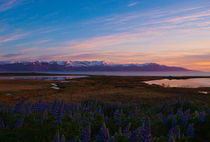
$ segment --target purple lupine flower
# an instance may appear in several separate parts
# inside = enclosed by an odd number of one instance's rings
[[[126,120],[130,120],[133,116],[133,113],[130,111],[127,118],[126,119]]]
[[[106,124],[109,120],[109,117],[106,116],[104,119],[104,121]]]
[[[62,135],[60,142],[65,142],[65,137],[66,136]]]
[[[133,131],[130,137],[129,142],[139,142],[139,138],[140,130],[138,127],[135,131]]]
[[[177,123],[177,119],[176,116],[173,116],[172,119],[172,127],[175,127]]]
[[[208,109],[208,114],[210,114],[210,109]]]
[[[178,102],[181,106],[182,105],[182,101],[181,98],[178,98],[177,104]]]
[[[143,123],[143,127],[141,133],[141,142],[152,142],[152,137],[151,132],[150,121],[149,117],[144,118],[142,119]]]
[[[163,119],[163,114],[161,113],[158,114],[158,118],[161,122]]]
[[[25,111],[25,115],[28,116],[30,115],[31,111],[31,104],[26,104],[25,106],[24,104]]]
[[[21,106],[24,102],[26,100],[22,99],[24,100],[19,101],[15,106],[13,113],[21,113]]]
[[[58,102],[54,101],[51,108],[51,113],[54,114],[55,114],[56,110],[56,107],[57,103]]]
[[[130,134],[130,130],[131,124],[130,122],[125,128],[123,131],[123,134],[127,136],[131,135]]]
[[[200,122],[204,122],[206,118],[206,113],[203,111],[199,111],[199,118],[198,119]]]
[[[95,142],[106,142],[109,138],[109,134],[108,127],[107,129],[105,124],[106,123],[104,123],[100,130]]]
[[[23,124],[24,120],[24,116],[23,116],[19,118],[16,122],[15,128],[21,128]]]
[[[168,136],[169,137],[172,135],[174,135],[174,128],[173,127],[169,129]]]
[[[191,136],[189,137],[194,138],[194,128],[193,124],[189,124],[187,130],[187,136]]]
[[[189,109],[185,111],[182,119],[182,125],[185,125],[183,126],[187,125],[187,124],[190,119],[190,110]]]
[[[81,137],[81,142],[91,142],[91,128],[89,124],[85,129],[84,127],[84,131],[83,129]]]
[[[55,135],[54,138],[54,142],[60,142],[60,137],[59,130],[57,130]]]
[[[186,117],[185,115],[182,119],[182,125],[186,126],[188,122]]]
[[[180,138],[180,130],[179,126],[177,126],[170,128],[170,129],[167,136],[170,137],[172,134],[174,137],[175,138]]]
[[[62,120],[63,116],[63,103],[62,103],[58,105],[56,111],[56,113],[55,122],[53,123],[61,125]]]
[[[32,105],[31,109],[33,113],[34,112],[35,113],[40,112],[40,107],[39,103],[35,103],[36,104]]]
[[[178,117],[182,117],[183,115],[182,108],[180,107],[177,111],[177,115]]]
[[[5,128],[5,125],[2,119],[0,117],[0,124],[1,128]]]
[[[114,117],[114,122],[119,126],[121,126],[121,122],[119,109],[118,109],[114,112],[113,116],[114,114],[113,119]]]
[[[171,118],[171,114],[170,114],[166,117],[168,118],[165,118],[163,122],[164,122],[165,125],[168,123]]]

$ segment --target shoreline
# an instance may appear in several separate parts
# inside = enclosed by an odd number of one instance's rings
[[[58,100],[68,102],[72,102],[77,103],[89,99],[97,100],[107,102],[133,103],[137,103],[142,102],[150,104],[158,104],[165,101],[175,101],[179,98],[189,100],[196,104],[202,104],[210,106],[210,87],[202,88],[188,88],[164,87],[156,85],[150,85],[143,82],[153,80],[170,78],[171,79],[184,79],[179,77],[155,77],[147,76],[149,77],[133,76],[95,76],[91,75],[91,76],[83,78],[79,78],[71,79],[66,81],[50,80],[35,80],[13,79],[0,79],[0,102],[10,104],[14,104],[20,100],[25,99],[30,102],[38,101],[41,97],[45,101],[54,102],[52,101]],[[12,73],[14,74],[0,74],[0,76],[4,75],[24,75],[23,74]],[[34,74],[24,74],[27,75],[48,75],[52,76],[52,74]],[[56,84],[56,87],[61,88],[58,90],[52,88],[52,84]],[[208,94],[201,94],[202,90],[208,92]],[[186,79],[191,77],[185,77]]]
[[[171,75],[167,76],[169,75],[163,76],[125,76],[127,75],[122,76],[118,75],[100,75],[84,74],[70,74],[72,73],[68,74],[50,73],[34,73],[36,72],[30,73],[26,73],[22,72],[24,73],[0,73],[0,77],[19,76],[97,76],[112,77],[137,77],[148,78],[146,77],[150,78],[165,79],[183,79],[198,78],[210,78],[210,76],[175,76]]]

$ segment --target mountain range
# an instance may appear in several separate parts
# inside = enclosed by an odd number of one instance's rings
[[[0,61],[0,70],[1,72],[14,71],[65,71],[63,72],[72,71],[188,71],[190,70],[180,67],[175,67],[157,64],[155,63],[135,64],[114,64],[103,61],[53,61],[45,62],[41,61],[29,62],[10,62]]]

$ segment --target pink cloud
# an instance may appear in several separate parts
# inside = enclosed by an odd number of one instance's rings
[[[21,39],[22,38],[28,35],[28,33],[22,33],[20,34],[15,34],[10,36],[4,37],[0,37],[0,44],[12,41]]]

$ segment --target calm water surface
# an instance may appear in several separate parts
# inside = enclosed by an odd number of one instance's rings
[[[177,87],[192,88],[206,87],[210,87],[210,78],[196,78],[194,79],[174,79],[170,80],[168,79],[154,80],[150,81],[146,81],[146,83],[151,85],[152,84],[160,85],[166,87]]]
[[[60,74],[74,74],[91,75],[105,75],[122,76],[210,76],[210,72],[206,72],[190,71],[165,71],[167,72],[161,71],[138,71],[140,72],[134,71],[94,71],[82,72],[76,71],[78,72],[40,72],[38,73],[43,73]]]

